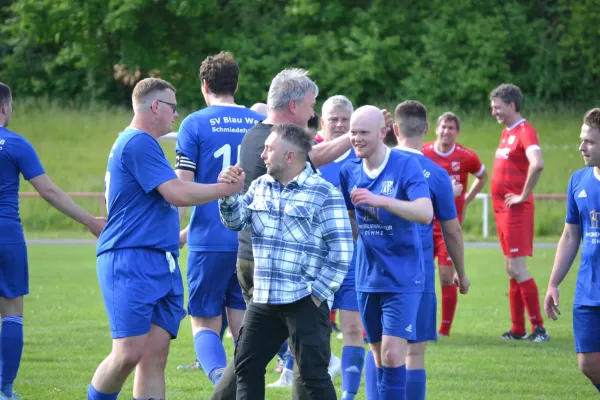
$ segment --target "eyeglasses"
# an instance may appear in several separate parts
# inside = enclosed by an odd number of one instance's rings
[[[178,105],[173,103],[168,102],[157,99],[156,100],[156,101],[169,105],[173,112],[174,113],[178,112],[177,111]]]

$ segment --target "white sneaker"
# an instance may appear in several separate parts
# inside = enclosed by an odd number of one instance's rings
[[[275,388],[284,387],[290,387],[292,386],[293,378],[293,371],[289,369],[284,368],[284,369],[279,379],[275,382],[271,384],[268,384],[267,387]]]
[[[340,359],[332,353],[331,352],[330,362],[328,368],[328,372],[332,380],[337,376],[341,374],[342,364],[341,359]]]

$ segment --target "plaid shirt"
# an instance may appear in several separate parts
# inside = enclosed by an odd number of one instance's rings
[[[257,303],[290,304],[313,293],[321,302],[330,299],[339,288],[346,275],[352,256],[353,242],[351,229],[344,199],[336,188],[313,172],[308,162],[306,169],[284,187],[267,174],[253,181],[245,196],[238,195],[218,200],[222,223],[231,230],[238,231],[251,225],[254,260],[255,264],[253,301]]]

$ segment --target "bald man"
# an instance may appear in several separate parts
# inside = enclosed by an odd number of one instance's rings
[[[262,115],[266,116],[267,114],[267,104],[263,103],[255,103],[251,108],[251,110],[256,112]]]
[[[420,224],[428,224],[432,221],[433,211],[428,185],[418,162],[413,158],[389,149],[383,141],[387,131],[381,110],[373,106],[363,106],[355,111],[350,121],[351,143],[358,158],[346,162],[340,171],[340,183],[353,227],[357,229],[356,288],[360,312],[377,370],[377,384],[373,390],[379,399],[406,399],[406,379],[405,356],[408,340],[415,340],[417,313],[424,287],[423,252],[420,239]]]

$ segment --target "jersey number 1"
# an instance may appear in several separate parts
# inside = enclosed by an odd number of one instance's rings
[[[225,144],[216,151],[215,152],[213,156],[216,158],[223,156],[222,170],[226,169],[227,167],[231,166],[231,145],[227,144]],[[239,158],[239,156],[241,147],[241,143],[237,149],[237,154]]]

